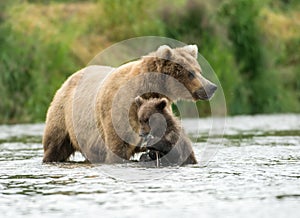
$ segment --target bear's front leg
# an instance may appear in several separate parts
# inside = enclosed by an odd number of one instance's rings
[[[105,161],[105,163],[109,164],[120,163],[124,163],[129,162],[130,157],[134,154],[135,148],[135,146],[130,145],[122,141],[121,143],[116,144],[112,145],[112,144],[106,146],[107,148],[107,153]]]
[[[164,155],[168,153],[172,148],[172,144],[171,143],[167,141],[162,139],[158,141],[158,139],[157,138],[154,138],[150,139],[147,143],[146,147],[148,148],[146,149],[157,151],[160,153],[164,154]]]

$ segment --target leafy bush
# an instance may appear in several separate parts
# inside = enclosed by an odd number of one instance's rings
[[[237,94],[237,103],[242,105],[242,110],[233,110],[232,113],[249,113],[253,114],[258,113],[268,113],[276,111],[279,112],[284,111],[294,105],[291,100],[285,89],[280,79],[278,70],[276,69],[270,53],[263,42],[264,38],[261,30],[259,24],[261,20],[260,14],[262,3],[256,0],[231,0],[223,5],[222,12],[223,17],[227,18],[228,34],[229,38],[232,43],[236,62],[239,66],[239,71],[242,78],[242,82],[239,88],[245,88],[244,93]]]
[[[111,41],[117,42],[123,40],[134,37],[146,35],[161,35],[165,34],[160,21],[157,17],[155,13],[151,13],[151,7],[153,7],[153,1],[135,0],[98,0],[98,7],[101,12],[101,17],[98,17],[95,23],[95,26],[98,27],[99,33],[104,34]]]
[[[297,20],[299,16],[300,2],[296,0],[285,1],[281,0],[264,1],[254,0],[228,0],[224,1],[184,0],[175,0],[171,6],[168,2],[160,1],[128,0],[92,0],[88,1],[70,0],[55,0],[51,1],[39,0],[22,1],[12,0],[10,1],[0,1],[0,96],[0,123],[44,121],[48,106],[55,92],[68,76],[84,66],[95,55],[102,49],[115,42],[133,37],[147,35],[167,36],[187,43],[197,44],[200,52],[209,62],[220,80],[225,94],[229,114],[288,112],[300,112],[300,58],[299,54],[300,44],[300,29]],[[200,115],[210,115],[210,107],[208,102],[197,102]],[[189,110],[183,101],[181,106],[185,110]]]
[[[70,51],[69,45],[67,41],[51,40],[49,41],[45,40],[43,33],[39,28],[31,32],[22,32],[14,29],[13,22],[11,22],[12,17],[7,13],[7,21],[0,24],[0,63],[0,94],[2,100],[0,106],[0,122],[20,122],[43,121],[45,117],[46,111],[55,91],[66,77],[72,73],[80,67],[74,60]],[[27,5],[21,5],[18,7],[18,11]]]

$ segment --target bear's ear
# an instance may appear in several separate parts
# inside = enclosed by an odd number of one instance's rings
[[[183,47],[185,50],[186,51],[190,54],[197,59],[198,53],[198,49],[197,45],[188,45]]]
[[[167,106],[167,102],[168,102],[166,98],[161,98],[163,99],[160,99],[158,103],[156,105],[156,109],[160,111],[161,111]]]
[[[138,96],[135,98],[135,102],[138,107],[139,107],[144,103],[144,99],[142,97]]]
[[[173,55],[173,51],[172,50],[169,46],[165,45],[161,45],[163,46],[160,46],[156,52],[157,56],[160,58],[167,59],[165,60],[170,60]]]

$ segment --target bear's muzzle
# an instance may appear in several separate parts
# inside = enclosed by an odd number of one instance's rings
[[[193,98],[196,100],[207,100],[211,99],[217,89],[217,86],[214,84],[208,81],[207,82],[202,88],[201,88],[192,93]]]

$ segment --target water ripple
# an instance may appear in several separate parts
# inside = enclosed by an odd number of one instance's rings
[[[141,216],[146,217],[181,217],[185,216],[206,217],[297,217],[300,212],[300,128],[299,115],[269,115],[267,116],[243,116],[228,118],[224,140],[213,160],[205,168],[198,165],[182,167],[147,168],[136,163],[108,165],[101,164],[95,165],[85,163],[80,155],[76,154],[72,161],[66,163],[42,164],[43,149],[41,143],[43,124],[31,125],[0,126],[0,209],[2,217],[33,216],[46,215],[56,217],[80,217],[84,216],[119,217]],[[185,120],[186,131],[191,135],[195,134],[194,128],[198,122],[206,124],[211,122],[208,118],[199,120]],[[196,156],[200,157],[207,138],[201,136],[194,146]],[[207,136],[209,129],[205,126],[200,128],[200,133]]]

